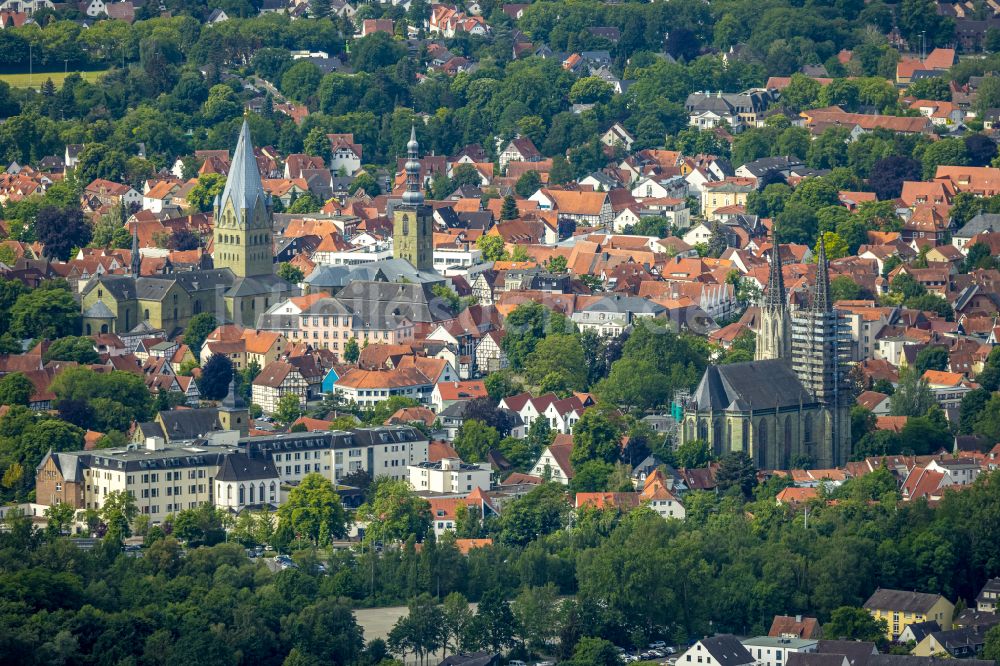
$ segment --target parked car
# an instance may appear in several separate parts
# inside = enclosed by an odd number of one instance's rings
[[[508,662],[508,666],[527,666],[527,665],[524,661],[518,660],[511,660]]]
[[[676,648],[671,646],[667,646],[666,648],[665,646],[665,652],[669,655],[673,655],[677,652]]]
[[[656,641],[649,644],[648,647],[651,649],[661,649],[666,647],[666,643],[663,641]]]

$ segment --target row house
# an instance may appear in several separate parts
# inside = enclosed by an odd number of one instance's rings
[[[517,395],[504,397],[498,404],[498,408],[508,409],[518,414],[527,428],[538,418],[546,420],[553,431],[564,434],[569,435],[576,423],[582,416],[584,411],[593,404],[593,399],[587,394],[575,394],[567,398],[560,399],[553,392],[536,397],[532,397],[530,393],[522,393]]]

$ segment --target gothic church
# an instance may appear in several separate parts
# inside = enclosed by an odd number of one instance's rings
[[[850,338],[842,315],[832,306],[825,246],[820,243],[816,279],[808,306],[790,313],[775,239],[769,279],[761,312],[754,362],[710,366],[686,406],[679,434],[680,443],[702,438],[718,456],[730,451],[746,451],[759,469],[789,469],[796,465],[825,468],[842,465],[849,459],[851,445],[850,400],[847,378]]]

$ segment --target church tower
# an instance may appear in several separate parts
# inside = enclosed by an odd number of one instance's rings
[[[408,157],[405,164],[406,186],[401,205],[395,207],[393,213],[393,239],[394,257],[407,260],[417,269],[423,271],[433,271],[433,243],[432,212],[429,206],[425,206],[420,181],[420,164],[418,154],[419,147],[415,134],[415,128],[411,128],[411,136],[407,145]]]
[[[225,430],[238,430],[244,438],[249,432],[249,412],[242,397],[235,392],[235,377],[231,379],[227,395],[222,401],[218,413],[219,425]]]
[[[787,304],[786,291],[784,285],[781,258],[776,234],[772,231],[772,249],[768,284],[766,289],[764,303],[760,313],[760,323],[756,340],[755,361],[784,358],[791,358],[791,324]]]
[[[268,276],[273,275],[272,216],[270,198],[264,191],[250,136],[248,123],[244,120],[225,186],[221,195],[216,197],[214,208],[214,268],[230,268],[237,278]]]
[[[816,280],[812,292],[810,305],[795,314],[792,330],[792,367],[805,389],[823,408],[825,417],[820,430],[804,443],[817,443],[813,458],[819,467],[844,464],[850,452],[850,406],[849,381],[847,376],[850,353],[850,335],[843,317],[833,306],[830,289],[829,268],[822,237],[818,249]]]

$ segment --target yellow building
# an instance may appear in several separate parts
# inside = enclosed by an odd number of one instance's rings
[[[951,630],[955,605],[941,595],[899,590],[879,589],[864,603],[864,608],[869,611],[874,618],[887,620],[887,638],[891,641],[896,641],[908,625],[929,621],[936,621],[942,630]]]
[[[718,182],[708,182],[704,184],[701,196],[701,212],[704,218],[712,220],[716,209],[734,206],[745,206],[749,193],[755,190],[755,180],[751,178],[730,177]]]

